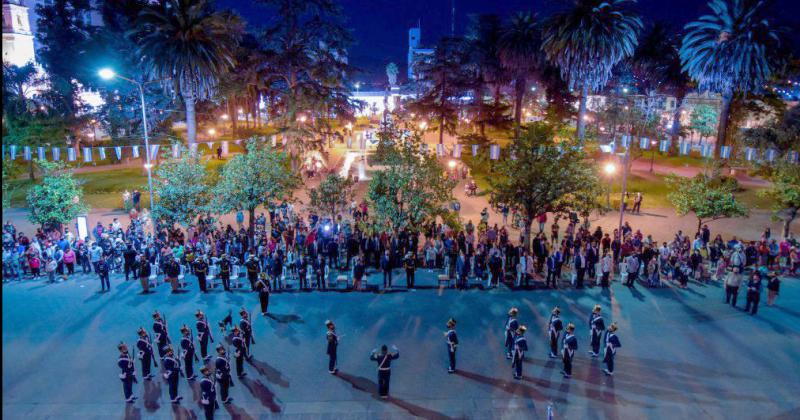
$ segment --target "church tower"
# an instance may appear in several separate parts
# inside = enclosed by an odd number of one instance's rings
[[[3,62],[19,66],[22,66],[30,62],[35,63],[34,42],[34,38],[30,23],[28,12],[28,8],[19,0],[3,0],[2,5],[3,20],[2,33],[2,52]]]

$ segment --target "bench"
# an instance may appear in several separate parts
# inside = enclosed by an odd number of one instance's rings
[[[345,290],[348,288],[349,284],[348,276],[343,274],[341,274],[337,276],[336,281],[336,287],[340,289],[343,284]]]
[[[437,284],[440,288],[443,286],[447,288],[451,287],[450,286],[450,279],[448,275],[446,274],[439,274],[437,278]]]

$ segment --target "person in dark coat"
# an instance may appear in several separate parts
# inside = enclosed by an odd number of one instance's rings
[[[370,360],[377,362],[378,376],[378,391],[381,398],[386,399],[388,398],[391,373],[391,361],[399,358],[399,352],[395,346],[392,347],[393,352],[389,352],[387,345],[382,345],[380,352],[373,350],[370,355]]]

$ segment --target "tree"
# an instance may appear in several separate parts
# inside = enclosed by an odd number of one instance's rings
[[[496,164],[496,172],[489,178],[490,190],[490,201],[496,205],[502,203],[519,213],[524,219],[523,235],[525,248],[529,248],[530,244],[531,225],[536,216],[546,212],[565,213],[572,211],[585,212],[587,200],[574,200],[569,198],[582,197],[588,194],[599,195],[602,190],[597,182],[599,178],[591,162],[585,159],[584,153],[573,142],[566,142],[555,145],[554,140],[557,126],[542,122],[538,122],[528,126],[521,136],[510,147],[509,157]]]
[[[554,14],[545,24],[543,33],[542,48],[548,60],[559,67],[562,78],[569,83],[569,88],[580,90],[580,102],[577,125],[578,139],[583,142],[585,135],[585,119],[588,94],[592,91],[596,91],[605,86],[611,76],[614,66],[627,57],[632,56],[637,45],[638,32],[642,29],[642,21],[629,8],[630,0],[576,0],[573,9]]]
[[[421,140],[418,134],[405,139],[396,138],[393,143],[397,153],[392,153],[386,169],[375,174],[370,182],[367,193],[367,198],[372,208],[376,222],[389,230],[406,229],[416,234],[423,230],[424,225],[437,217],[448,213],[446,207],[452,200],[452,192],[455,182],[447,178],[444,170],[433,155],[420,153]]]
[[[514,109],[515,137],[519,136],[522,113],[522,106],[524,97],[527,90],[527,78],[542,65],[541,50],[541,30],[534,14],[530,13],[519,13],[511,18],[508,24],[504,26],[498,43],[500,57],[503,67],[507,69],[514,82]]]
[[[60,229],[62,225],[70,222],[80,214],[88,212],[88,205],[82,200],[83,191],[78,181],[74,179],[71,171],[66,169],[62,163],[56,162],[39,161],[38,165],[43,171],[42,182],[31,187],[27,194],[27,201],[29,212],[29,220],[33,223],[38,224],[45,228],[53,228]]]
[[[144,8],[136,20],[134,29],[130,34],[138,45],[137,54],[141,59],[150,78],[163,80],[174,88],[183,100],[186,112],[187,136],[189,145],[196,143],[196,120],[195,105],[198,100],[212,98],[219,76],[234,65],[233,51],[235,51],[242,28],[242,23],[237,16],[229,12],[214,11],[213,6],[206,0],[162,0]]]
[[[774,218],[783,220],[783,237],[787,238],[789,234],[791,224],[800,211],[800,165],[784,163],[775,168],[771,177],[772,184],[769,188],[759,191],[759,194],[772,200],[772,207]]]
[[[389,62],[386,67],[386,71],[388,83],[391,88],[397,85],[397,76],[399,72],[398,66],[393,62]]]
[[[705,104],[699,104],[693,108],[690,117],[691,129],[699,134],[701,140],[712,135],[717,127],[718,121],[718,116],[716,110],[710,106]]]
[[[735,94],[745,94],[759,90],[772,76],[780,61],[779,52],[780,39],[777,31],[771,27],[766,12],[766,2],[747,0],[710,0],[708,4],[713,13],[702,16],[684,27],[688,31],[683,38],[679,52],[683,70],[697,83],[700,90],[717,92],[722,95],[722,102],[715,146],[717,154],[720,146],[727,144],[728,126],[730,119],[731,106]]]
[[[252,242],[254,234],[255,208],[261,205],[268,206],[280,201],[291,198],[294,188],[299,184],[296,175],[290,170],[290,166],[285,154],[258,142],[255,138],[251,138],[246,145],[246,153],[236,155],[226,163],[222,170],[219,181],[214,189],[214,209],[217,213],[224,214],[234,211],[245,210],[249,213],[248,234]]]
[[[353,198],[353,188],[354,184],[353,180],[348,177],[344,178],[336,174],[329,174],[316,188],[312,188],[309,193],[310,201],[310,206],[321,214],[330,216],[332,220],[345,209],[349,205]]]
[[[200,160],[198,154],[189,152],[185,148],[181,154],[181,158],[161,163],[155,171],[154,193],[155,203],[152,211],[153,219],[165,222],[167,226],[172,227],[176,223],[187,228],[192,224],[197,216],[207,211],[211,198],[209,192],[208,177],[205,167]]]
[[[740,135],[741,140],[746,146],[762,149],[773,148],[777,150],[782,154],[796,147],[798,139],[800,139],[800,107],[796,106],[780,114],[775,120],[763,126],[759,127],[749,128],[741,130]]]
[[[471,123],[478,128],[480,135],[485,137],[485,129],[487,125],[502,130],[509,128],[512,120],[508,112],[510,108],[503,100],[501,90],[509,81],[508,71],[503,67],[500,57],[500,41],[503,29],[502,21],[498,15],[486,14],[487,15],[471,16],[471,21],[466,38],[468,53],[468,65],[475,73],[469,88],[472,92],[472,101],[469,105],[468,110]]]
[[[17,170],[16,166],[14,162],[9,160],[9,161],[2,163],[2,208],[5,209],[10,207],[11,201],[11,196],[14,192],[14,188],[11,183],[14,178],[16,174]]]
[[[677,214],[682,217],[689,213],[693,213],[698,220],[697,231],[699,232],[703,224],[720,219],[738,217],[746,217],[749,213],[748,208],[738,201],[734,195],[737,185],[735,181],[728,180],[721,177],[719,168],[715,167],[690,178],[674,175],[667,176],[667,184],[671,190],[666,196],[673,205]]]

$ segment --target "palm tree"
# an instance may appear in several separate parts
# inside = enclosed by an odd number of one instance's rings
[[[519,13],[513,17],[503,29],[499,42],[499,56],[504,67],[508,69],[514,82],[514,107],[515,137],[519,136],[522,113],[522,104],[527,88],[527,78],[541,65],[541,31],[535,15],[530,13]]]
[[[180,94],[185,105],[188,143],[193,144],[196,140],[196,122],[195,107],[196,101],[210,98],[221,75],[234,65],[234,56],[243,24],[237,16],[229,12],[216,12],[207,0],[161,0],[142,9],[136,20],[134,30],[129,34],[137,44],[137,54],[141,59],[150,78],[155,79],[170,80],[175,92]]]
[[[778,61],[779,36],[765,17],[765,1],[737,0],[712,0],[707,4],[713,13],[702,16],[684,27],[688,31],[683,38],[679,52],[682,68],[698,85],[700,89],[716,92],[722,95],[722,100],[715,152],[725,143],[726,139],[732,101],[736,93],[742,94],[759,90],[772,75]]]
[[[632,56],[637,45],[638,32],[643,28],[640,18],[629,9],[630,0],[575,0],[574,8],[555,14],[545,24],[543,34],[542,47],[548,59],[559,68],[563,79],[568,82],[570,89],[580,89],[580,104],[577,125],[577,132],[581,143],[585,135],[585,118],[588,94],[605,86],[611,76],[613,67],[625,58]]]

